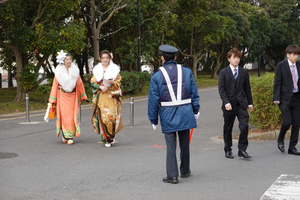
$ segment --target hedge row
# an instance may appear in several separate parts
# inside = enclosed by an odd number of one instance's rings
[[[122,77],[121,84],[121,88],[123,93],[130,93],[141,92],[145,83],[150,81],[151,77],[147,72],[135,72],[121,71],[120,74]],[[92,74],[85,74],[84,77],[89,81],[84,83],[85,90],[89,98],[92,98],[92,91],[90,83],[90,79],[92,78]],[[38,90],[45,94],[50,93],[53,79],[49,79],[49,84],[40,85],[38,86]]]
[[[141,92],[143,88],[143,86],[146,82],[150,81],[151,77],[147,72],[135,72],[121,71],[120,74],[122,77],[121,84],[121,88],[123,92],[124,93],[128,93]]]
[[[253,104],[254,108],[249,120],[250,124],[255,126],[256,128],[267,131],[270,130],[274,130],[280,126],[281,122],[281,113],[277,105],[273,104],[273,91],[274,77],[274,73],[266,73],[265,75],[258,78],[251,79],[251,88],[253,100]]]

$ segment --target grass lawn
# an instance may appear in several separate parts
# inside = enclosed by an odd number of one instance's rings
[[[22,112],[26,112],[26,106],[25,102],[13,102],[16,94],[16,88],[2,88],[0,91],[0,114],[6,114]],[[41,110],[45,110],[47,107],[47,101],[50,94],[44,94],[37,90],[29,92],[29,102],[30,111]],[[217,86],[218,84],[218,77],[212,79],[210,74],[201,74],[201,72],[198,76],[196,81],[198,88],[203,88]],[[146,83],[144,86],[142,91],[131,94],[124,94],[122,99],[127,99],[131,97],[148,96],[149,84],[151,83]],[[257,70],[252,70],[254,71],[249,71],[250,78],[257,78]],[[87,93],[89,99],[92,100],[91,90],[88,90]],[[265,72],[264,71],[260,73],[262,76]],[[87,104],[85,101],[83,104]]]

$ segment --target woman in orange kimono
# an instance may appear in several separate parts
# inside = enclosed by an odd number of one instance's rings
[[[101,138],[106,147],[111,147],[115,142],[115,134],[119,132],[123,127],[122,123],[121,114],[122,107],[121,98],[122,93],[120,89],[121,81],[121,77],[119,74],[120,70],[118,66],[114,64],[111,60],[111,55],[109,51],[103,50],[100,56],[101,62],[93,68],[93,76],[91,80],[92,87],[93,93],[93,101],[92,124],[94,129],[96,133],[101,134]]]
[[[49,99],[49,103],[55,104],[56,108],[56,132],[57,138],[62,130],[62,142],[69,144],[73,144],[73,136],[80,137],[80,129],[78,121],[78,109],[82,100],[87,100],[88,102],[83,83],[79,75],[79,71],[78,67],[72,64],[72,60],[71,56],[61,50],[62,51],[58,52],[57,61],[59,64],[56,68],[52,87]]]

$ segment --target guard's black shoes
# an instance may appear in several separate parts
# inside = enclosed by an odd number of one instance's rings
[[[182,178],[186,178],[190,176],[191,174],[191,170],[186,174],[181,174],[180,177]]]
[[[300,155],[300,152],[295,148],[291,148],[293,149],[288,149],[288,154],[299,155]]]
[[[179,182],[177,177],[165,177],[164,179],[163,177],[163,182],[167,183],[176,184]]]
[[[278,148],[283,154],[285,152],[284,143],[282,141],[278,141]]]
[[[234,158],[231,150],[230,151],[226,151],[225,153],[225,157],[228,158],[233,159]]]
[[[245,151],[239,151],[238,154],[239,157],[248,158],[253,158]]]

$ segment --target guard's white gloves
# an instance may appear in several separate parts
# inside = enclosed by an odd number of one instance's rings
[[[195,119],[197,120],[198,119],[200,115],[200,111],[199,110],[197,114],[194,114]]]
[[[152,126],[155,132],[156,128],[157,130],[157,125],[152,124]]]

